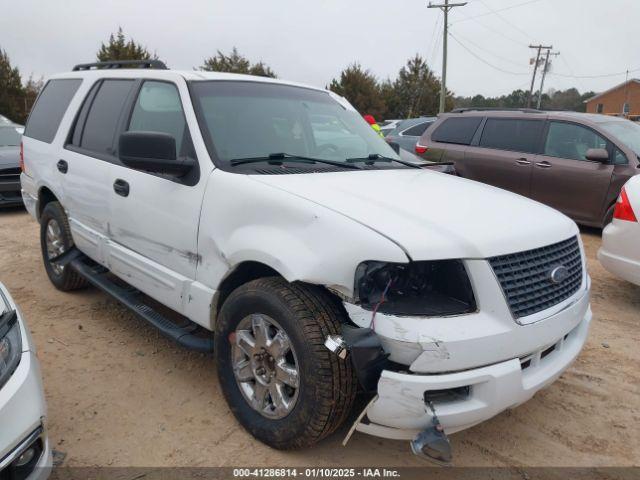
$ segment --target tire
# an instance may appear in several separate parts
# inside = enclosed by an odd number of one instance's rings
[[[215,352],[218,376],[226,401],[237,419],[254,437],[273,448],[282,449],[304,448],[313,445],[340,427],[350,413],[356,393],[357,381],[350,361],[340,359],[323,345],[328,334],[339,334],[343,316],[333,298],[321,288],[290,283],[279,277],[269,277],[252,281],[234,290],[223,304],[215,328]],[[237,346],[242,331],[256,334],[253,325],[264,320],[275,323],[269,334],[282,330],[288,337],[291,347],[287,364],[296,366],[298,373],[298,389],[289,388],[289,404],[296,397],[290,410],[276,418],[270,418],[251,405],[245,389],[257,388],[258,379],[244,383],[237,380],[233,365],[238,365],[237,354],[244,355],[244,351]],[[247,318],[251,318],[249,330],[240,329]],[[269,393],[265,404],[275,403]],[[271,381],[278,381],[278,373]],[[238,369],[241,375],[245,369]]]
[[[45,207],[40,219],[40,240],[44,266],[50,281],[58,290],[65,291],[76,290],[87,286],[87,281],[68,265],[64,267],[59,267],[48,260],[55,255],[47,249],[55,248],[58,254],[68,251],[74,245],[71,234],[66,214],[59,202],[49,202]],[[51,247],[51,242],[48,243],[48,229],[55,230],[55,247]]]

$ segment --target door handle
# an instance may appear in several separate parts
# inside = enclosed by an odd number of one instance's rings
[[[116,179],[114,182],[113,187],[115,193],[121,196],[126,197],[129,195],[130,188],[128,183],[124,180],[120,179]]]
[[[520,158],[516,160],[516,164],[521,165],[531,165],[531,162],[525,158]]]
[[[541,168],[551,168],[552,166],[553,165],[546,161],[544,161],[536,163],[537,166]]]
[[[66,174],[68,171],[68,162],[62,159],[58,161],[56,165],[59,172]]]

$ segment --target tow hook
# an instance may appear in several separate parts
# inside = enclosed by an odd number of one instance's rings
[[[452,450],[450,442],[438,418],[432,401],[426,398],[424,402],[428,405],[432,412],[432,425],[418,434],[414,440],[409,443],[414,454],[429,461],[442,465],[449,465],[452,459]]]

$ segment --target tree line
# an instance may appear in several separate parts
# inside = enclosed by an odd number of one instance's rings
[[[325,87],[347,98],[360,113],[373,115],[377,119],[408,118],[422,116],[435,116],[438,111],[441,86],[440,80],[421,56],[415,55],[400,69],[395,79],[380,80],[373,73],[356,62],[346,68]],[[0,114],[18,123],[24,123],[39,91],[43,85],[42,79],[34,80],[31,76],[24,82],[18,69],[12,66],[8,54],[0,48]],[[264,61],[253,62],[244,56],[234,47],[228,54],[218,50],[215,55],[204,59],[203,64],[195,68],[204,71],[213,71],[246,74],[277,78],[276,73]],[[157,53],[149,51],[147,47],[126,36],[121,27],[117,32],[111,34],[107,42],[102,42],[96,54],[96,61],[133,60],[159,60]],[[445,101],[447,111],[456,107],[483,107],[516,108],[526,106],[527,91],[515,90],[509,94],[497,97],[486,97],[479,95],[467,97],[455,96],[447,90]],[[550,90],[542,96],[542,106],[547,109],[584,111],[584,100],[594,95],[594,91],[580,94],[577,89],[571,88],[563,91]]]

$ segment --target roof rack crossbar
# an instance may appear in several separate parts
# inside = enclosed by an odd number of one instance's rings
[[[456,108],[450,111],[453,113],[463,113],[473,111],[516,111],[524,113],[541,113],[545,111],[531,108],[517,108],[495,107],[466,107],[464,108]]]
[[[165,63],[159,60],[121,60],[117,61],[110,61],[80,64],[74,66],[72,71],[83,71],[97,69],[115,69],[130,68],[153,69],[167,70],[168,69]]]

